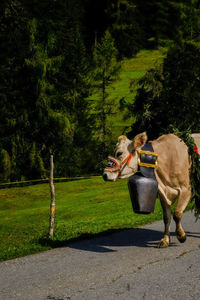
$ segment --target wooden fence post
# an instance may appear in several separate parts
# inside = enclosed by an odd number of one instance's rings
[[[55,194],[54,181],[53,183],[54,177],[54,168],[53,155],[51,155],[50,160],[50,185],[51,199],[50,210],[50,214],[49,231],[49,236],[52,237],[53,237],[54,232],[54,228],[55,212]]]

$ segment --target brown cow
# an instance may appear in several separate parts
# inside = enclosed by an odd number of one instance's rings
[[[173,217],[176,224],[176,235],[178,240],[182,243],[186,241],[186,234],[181,225],[181,217],[191,197],[191,191],[189,171],[191,165],[191,161],[188,153],[188,149],[185,143],[180,138],[173,134],[169,134],[161,136],[157,139],[150,142],[158,155],[157,166],[155,170],[155,174],[158,184],[158,190],[159,196],[163,210],[163,217],[165,226],[164,235],[157,247],[165,247],[169,246],[170,240],[170,235],[169,228],[171,220],[171,206],[177,199],[177,203]],[[105,180],[114,181],[119,178],[127,178],[136,173],[138,169],[138,151],[143,147],[147,140],[147,137],[146,132],[139,134],[131,141],[125,136],[121,136],[118,138],[118,142],[116,146],[115,157],[113,161],[114,166],[105,169],[103,177]],[[192,134],[193,137],[198,150],[200,150],[200,134]]]

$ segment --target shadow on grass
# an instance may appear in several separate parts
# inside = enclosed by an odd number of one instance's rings
[[[74,239],[61,241],[52,239],[44,238],[39,241],[41,245],[46,246],[48,245],[52,248],[63,247],[67,247],[80,250],[87,251],[103,253],[106,252],[112,252],[119,251],[115,248],[132,246],[139,247],[152,247],[156,248],[159,240],[163,237],[163,233],[155,230],[143,228],[135,228],[133,229],[113,230],[109,230],[105,232],[95,235],[85,234],[79,237]],[[176,243],[171,243],[170,246],[176,246]],[[171,235],[174,236],[173,232]]]

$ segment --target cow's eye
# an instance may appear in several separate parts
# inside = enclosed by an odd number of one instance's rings
[[[117,152],[116,155],[117,159],[118,158],[122,155],[123,152]]]

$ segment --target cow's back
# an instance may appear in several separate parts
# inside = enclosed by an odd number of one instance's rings
[[[158,182],[160,181],[166,186],[177,189],[177,190],[181,188],[181,186],[188,186],[190,182],[189,177],[189,173],[190,163],[187,146],[180,138],[175,135],[171,134],[167,134],[160,137],[156,140],[152,141],[152,143],[154,150],[158,155],[158,165],[155,171]],[[199,141],[200,143],[200,138]]]

